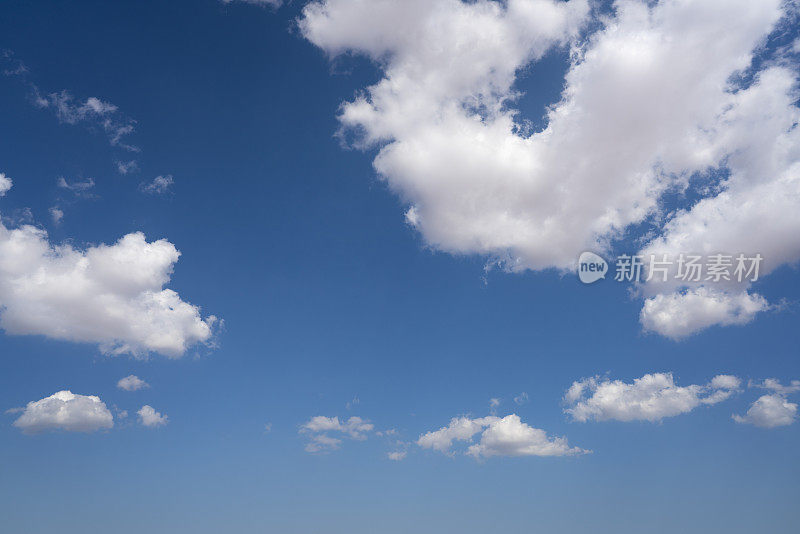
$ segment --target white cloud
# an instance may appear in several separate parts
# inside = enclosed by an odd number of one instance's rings
[[[360,400],[358,396],[355,396],[352,400],[347,402],[345,406],[347,410],[349,410],[356,406],[360,404]]]
[[[136,172],[138,172],[139,169],[137,161],[133,160],[130,160],[125,162],[121,161],[116,161],[117,170],[120,174],[125,175]]]
[[[108,136],[110,144],[135,152],[140,151],[137,147],[123,143],[121,139],[133,132],[135,122],[119,113],[118,106],[95,97],[89,97],[82,103],[76,103],[72,95],[65,90],[58,93],[42,94],[36,86],[32,84],[34,95],[34,102],[38,107],[52,110],[60,122],[73,125],[80,123],[85,123],[100,127]]]
[[[85,196],[89,194],[88,192],[96,185],[92,178],[88,178],[82,181],[69,182],[63,177],[59,177],[57,181],[58,188],[66,189],[79,196]]]
[[[771,393],[760,397],[751,405],[744,416],[734,414],[732,418],[738,423],[745,423],[764,428],[772,428],[789,425],[796,421],[798,405],[787,400],[787,396],[800,390],[800,380],[792,380],[788,386],[783,386],[777,379],[769,378],[759,383],[750,382],[749,387],[769,390]]]
[[[148,405],[144,405],[137,413],[138,414],[140,423],[144,426],[149,427],[157,427],[166,425],[168,422],[168,416],[165,415],[158,412],[152,407]]]
[[[792,424],[796,419],[798,405],[787,400],[785,396],[778,394],[768,394],[760,397],[752,404],[744,416],[734,415],[731,417],[738,423],[742,423],[751,424],[763,428],[773,428]]]
[[[142,191],[151,194],[163,194],[167,192],[174,182],[172,175],[158,175],[152,182],[146,183],[142,183],[140,187]]]
[[[407,451],[394,451],[387,453],[387,457],[391,460],[396,461],[401,461],[407,457]]]
[[[51,216],[52,222],[56,225],[60,224],[64,216],[64,211],[59,208],[54,206],[48,209]]]
[[[39,401],[29,402],[21,416],[12,424],[27,434],[33,434],[57,430],[88,433],[113,427],[113,416],[104,403],[96,396],[77,395],[65,390],[56,393]]]
[[[4,50],[0,50],[0,64],[4,64],[6,68],[2,69],[5,76],[23,76],[28,73],[29,70],[25,64],[20,60],[16,58],[13,51],[6,49]]]
[[[141,389],[150,387],[148,383],[135,375],[130,375],[120,379],[117,383],[117,388],[127,391],[136,391]]]
[[[351,439],[361,441],[366,440],[368,436],[375,429],[373,424],[359,417],[354,416],[341,423],[338,417],[314,416],[300,427],[300,433],[308,436],[309,441],[304,450],[312,453],[338,449],[343,440],[337,437],[330,437],[329,432]]]
[[[457,417],[452,419],[447,427],[421,435],[417,442],[420,447],[432,449],[449,455],[454,441],[471,442],[476,434],[481,433],[479,442],[469,446],[465,453],[476,458],[496,456],[558,456],[579,454],[589,452],[575,447],[570,448],[565,438],[549,438],[545,431],[531,427],[521,421],[518,415],[512,414],[502,418],[494,416],[473,419],[466,417]]]
[[[449,455],[453,441],[470,441],[474,435],[481,431],[485,427],[499,419],[495,416],[488,417],[473,419],[466,417],[458,417],[451,419],[449,425],[428,433],[421,435],[417,442],[418,445],[423,448],[429,448]]]
[[[128,234],[112,245],[94,245],[81,250],[69,244],[51,244],[45,231],[29,225],[9,229],[0,222],[0,326],[9,334],[42,335],[56,339],[99,344],[103,353],[142,356],[155,352],[171,357],[179,357],[195,344],[211,342],[215,316],[202,319],[199,308],[183,301],[175,291],[164,288],[180,255],[174,245],[164,239],[148,242],[142,233]]]
[[[745,292],[735,293],[701,287],[668,294],[659,294],[645,300],[640,316],[640,321],[645,331],[652,331],[677,341],[713,325],[741,325],[750,322],[758,312],[767,310],[770,306],[762,296]]]
[[[780,381],[774,378],[768,378],[759,383],[753,381],[747,385],[750,387],[770,390],[777,394],[785,396],[800,391],[800,380],[792,380],[788,386],[783,386]]]
[[[4,196],[12,187],[13,183],[12,180],[3,173],[0,173],[0,197]]]
[[[482,433],[479,443],[473,445],[468,448],[467,453],[474,457],[511,456],[559,456],[580,454],[590,452],[576,447],[570,447],[564,437],[549,438],[544,430],[538,429],[521,422],[519,416],[511,414],[489,425],[487,429]]]
[[[585,1],[511,0],[507,2],[440,0],[318,0],[306,6],[299,24],[304,36],[332,56],[348,53],[364,54],[378,63],[384,78],[343,107],[339,119],[345,134],[355,134],[356,146],[380,148],[373,166],[408,206],[405,220],[419,230],[429,245],[455,254],[484,254],[512,271],[570,267],[582,250],[603,250],[632,225],[653,220],[655,238],[642,252],[761,252],[768,261],[765,272],[800,258],[800,137],[796,71],[784,61],[767,61],[743,87],[735,76],[746,68],[790,5],[781,0],[615,1],[613,14],[600,20],[600,29],[583,41],[574,40],[589,11]],[[652,331],[679,338],[714,324],[744,324],[766,308],[766,301],[743,284],[709,290],[650,285],[642,290],[647,300],[641,322]],[[547,110],[547,127],[530,135],[514,109],[517,73],[551,47],[572,41],[572,59],[560,101]],[[705,176],[714,169],[729,176],[688,209],[661,217],[664,191],[687,188],[691,176]]]
[[[575,421],[584,422],[591,420],[601,421],[614,420],[627,422],[636,420],[657,421],[689,412],[702,405],[712,405],[724,401],[734,394],[741,384],[739,378],[728,375],[718,375],[705,385],[676,386],[671,373],[654,373],[645,375],[629,384],[622,381],[596,377],[586,378],[574,382],[565,394],[564,401],[567,406],[565,410]]]

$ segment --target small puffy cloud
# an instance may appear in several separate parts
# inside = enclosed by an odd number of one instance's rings
[[[738,389],[741,385],[741,381],[739,378],[732,375],[717,375],[711,380],[710,385],[711,389],[716,390],[734,390]]]
[[[38,401],[28,402],[21,416],[12,424],[27,434],[33,434],[57,430],[89,433],[104,429],[109,429],[113,427],[113,416],[104,403],[96,396],[87,396],[74,394],[70,391],[64,390]]]
[[[654,332],[674,340],[679,340],[712,326],[742,325],[751,322],[757,313],[767,310],[771,307],[762,296],[745,292],[732,293],[705,287],[701,287],[686,291],[667,294],[659,294],[645,301],[640,314],[640,321],[645,331]]]
[[[134,391],[150,387],[148,383],[135,375],[130,375],[120,379],[117,383],[117,388],[127,391]]]
[[[387,457],[391,460],[396,461],[401,461],[407,457],[407,451],[394,451],[387,453]]]
[[[166,425],[168,422],[168,416],[157,412],[154,408],[149,405],[145,405],[136,413],[138,414],[140,423],[144,426],[149,427],[157,427]]]
[[[762,396],[753,403],[744,416],[734,414],[732,417],[737,423],[742,423],[751,424],[763,428],[772,428],[790,425],[796,420],[798,405],[787,400],[785,396],[777,394],[770,394]]]
[[[173,184],[174,182],[172,175],[158,175],[152,182],[146,183],[142,183],[139,188],[145,193],[158,195],[166,193]]]
[[[454,441],[471,442],[476,434],[480,433],[480,440],[466,449],[466,454],[476,458],[498,456],[559,456],[579,454],[589,452],[576,447],[570,447],[564,437],[549,438],[544,430],[534,428],[522,422],[517,414],[512,414],[502,418],[494,416],[473,419],[466,417],[457,417],[452,419],[447,427],[421,435],[417,442],[420,447],[432,449],[447,454],[452,454],[451,449]]]
[[[3,173],[0,173],[0,197],[4,196],[12,187],[13,183],[12,180]]]
[[[165,289],[180,254],[173,244],[164,239],[148,242],[142,233],[128,234],[112,245],[101,244],[78,250],[69,244],[52,244],[44,230],[28,225],[13,229],[6,227],[0,220],[0,325],[8,334],[41,335],[56,339],[99,344],[102,352],[109,354],[129,354],[139,357],[155,352],[174,358],[182,356],[192,346],[211,343],[216,317],[201,318],[199,308],[182,300],[176,291]]]
[[[626,422],[640,420],[655,422],[665,418],[687,413],[700,406],[717,404],[727,399],[735,393],[742,382],[736,377],[728,375],[718,375],[705,385],[676,386],[672,373],[654,373],[645,375],[629,383],[597,377],[587,378],[574,382],[565,394],[564,401],[567,406],[564,410],[577,422],[617,420]]]
[[[518,395],[514,397],[514,401],[517,405],[521,405],[524,404],[528,401],[529,397],[527,393],[523,392]]]
[[[769,378],[761,382],[749,383],[750,387],[769,390],[771,393],[761,396],[751,405],[744,416],[735,414],[731,417],[738,423],[749,424],[763,428],[773,428],[792,424],[797,418],[798,404],[787,401],[787,396],[800,390],[800,380],[792,380],[788,386],[784,386],[777,379]]]
[[[534,428],[522,422],[517,414],[512,414],[491,423],[483,432],[478,443],[470,446],[466,453],[476,458],[481,457],[504,456],[559,456],[581,454],[589,451],[569,446],[565,437],[549,438],[544,430]]]
[[[374,431],[374,425],[368,421],[355,416],[341,422],[338,417],[315,416],[300,427],[300,433],[308,436],[309,440],[305,448],[307,452],[313,453],[336,449],[340,447],[343,438],[361,441],[366,440],[369,434]],[[340,437],[333,437],[329,434],[333,434]]]

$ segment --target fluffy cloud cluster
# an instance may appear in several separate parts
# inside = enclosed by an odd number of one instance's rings
[[[569,268],[584,249],[603,249],[632,226],[648,221],[658,226],[643,253],[763,253],[766,272],[800,257],[800,145],[795,71],[787,58],[764,62],[760,70],[747,72],[757,51],[795,4],[781,0],[615,1],[612,14],[599,20],[598,30],[582,39],[579,32],[590,21],[587,1],[493,0],[318,0],[306,6],[299,24],[304,36],[332,56],[351,52],[372,58],[382,69],[383,79],[343,106],[339,117],[344,132],[354,134],[357,146],[380,148],[373,166],[409,207],[405,217],[432,247],[454,253],[479,253],[499,261],[509,270]],[[743,324],[768,305],[742,284],[710,289],[650,285],[642,290],[647,300],[640,319],[646,328],[678,339],[714,324]],[[546,128],[531,134],[513,108],[517,73],[552,47],[570,42],[573,57],[560,100],[548,109]],[[720,175],[727,176],[705,188],[701,202],[662,218],[662,195]]]
[[[366,440],[368,436],[374,429],[374,425],[359,417],[354,416],[341,423],[338,417],[315,416],[301,426],[300,433],[307,435],[309,440],[305,448],[307,452],[315,453],[339,448],[343,438],[361,441]],[[338,437],[329,435],[333,434]]]
[[[37,335],[71,341],[97,343],[104,353],[142,356],[155,352],[171,357],[180,357],[193,345],[210,342],[216,318],[212,316],[202,319],[199,308],[182,300],[176,292],[165,288],[180,254],[170,242],[164,239],[148,243],[142,233],[128,234],[112,245],[98,245],[79,250],[68,244],[57,245],[51,244],[45,231],[28,225],[13,229],[8,228],[0,222],[0,325],[7,333]]]
[[[522,422],[517,414],[512,414],[502,418],[494,416],[473,419],[466,417],[453,418],[448,426],[422,435],[417,442],[420,447],[431,449],[447,454],[451,454],[451,448],[454,441],[472,442],[475,435],[480,433],[480,440],[467,448],[465,453],[476,458],[498,456],[556,456],[573,455],[589,452],[576,447],[569,447],[566,439],[561,437],[549,438],[544,430],[534,428]]]
[[[788,401],[787,395],[800,391],[800,381],[796,380],[792,381],[789,386],[782,386],[776,379],[766,379],[761,383],[752,386],[769,390],[771,393],[759,397],[749,408],[745,415],[732,415],[733,419],[738,423],[750,424],[763,428],[773,428],[792,424],[797,418],[798,405]]]
[[[154,408],[149,405],[145,405],[136,413],[138,414],[140,423],[144,426],[153,428],[166,425],[168,422],[168,416],[157,412]]]
[[[104,403],[96,396],[77,395],[65,390],[40,400],[28,403],[22,414],[13,424],[25,433],[33,434],[57,430],[88,433],[113,428],[113,416]]]
[[[689,412],[700,406],[717,404],[731,397],[741,385],[741,381],[736,377],[728,375],[718,375],[705,385],[677,386],[671,373],[654,373],[645,375],[629,383],[597,377],[587,378],[574,382],[565,394],[564,401],[567,406],[565,410],[575,421],[584,422],[591,420],[602,421],[612,420],[625,421],[645,420],[653,422]]]

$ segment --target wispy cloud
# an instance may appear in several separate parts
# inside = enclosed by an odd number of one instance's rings
[[[59,177],[57,180],[57,186],[62,189],[68,190],[77,196],[86,197],[92,196],[90,192],[95,186],[95,182],[93,178],[88,178],[81,180],[69,182],[63,177]]]
[[[374,425],[368,421],[355,416],[343,421],[337,417],[315,416],[301,426],[300,433],[307,436],[308,440],[305,450],[311,453],[323,452],[338,449],[344,439],[363,441],[374,431]]]
[[[143,182],[140,186],[141,191],[149,194],[158,195],[166,193],[174,183],[172,175],[158,175],[153,181],[146,183]]]
[[[133,160],[127,161],[116,161],[117,170],[120,174],[125,175],[133,173],[138,172],[139,169],[137,161]]]

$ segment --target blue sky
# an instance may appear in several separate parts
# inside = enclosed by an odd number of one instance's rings
[[[7,532],[382,532],[795,532],[798,519],[798,300],[800,162],[796,84],[799,47],[795,8],[773,1],[618,2],[436,1],[218,2],[10,2],[1,7],[0,174],[0,520]],[[765,269],[754,283],[626,284],[609,278],[584,286],[575,275],[575,259],[593,249],[611,262],[621,253],[762,253]]]

